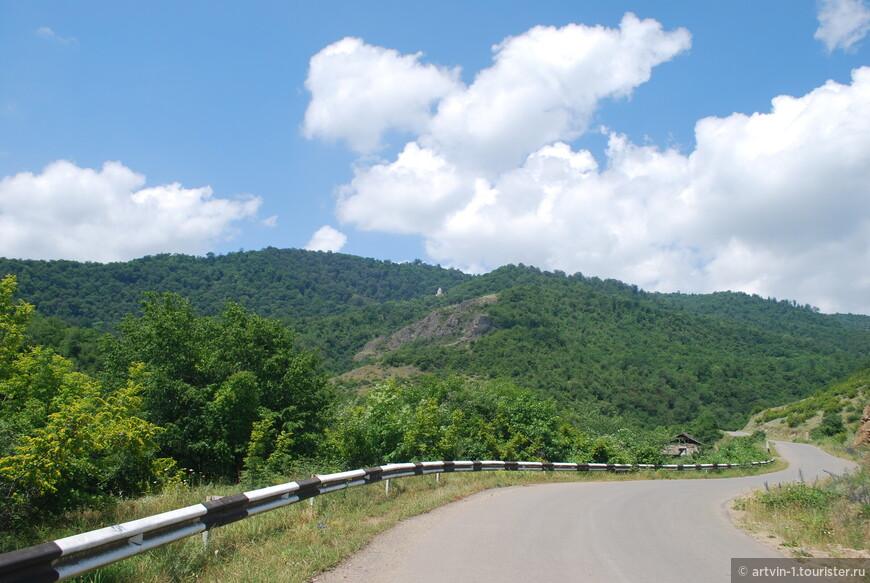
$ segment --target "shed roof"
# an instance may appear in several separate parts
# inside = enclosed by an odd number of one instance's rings
[[[672,443],[685,443],[694,444],[699,446],[703,444],[698,440],[686,432],[682,432],[671,439]]]

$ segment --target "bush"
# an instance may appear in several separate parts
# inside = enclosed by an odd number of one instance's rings
[[[24,303],[14,304],[11,300],[14,278],[0,280],[0,426],[5,434],[0,447],[0,491],[5,502],[0,507],[0,523],[17,526],[38,512],[54,513],[88,504],[111,494],[136,494],[147,490],[156,483],[173,478],[175,473],[173,460],[156,459],[156,437],[161,429],[143,418],[141,391],[143,372],[141,366],[132,367],[125,375],[125,383],[115,390],[107,390],[86,375],[74,371],[71,362],[41,347],[25,347],[22,336],[31,308]]]
[[[800,482],[801,483],[785,484],[779,485],[764,492],[759,496],[759,500],[766,508],[775,509],[799,508],[804,509],[824,509],[831,505],[838,497],[836,493]]]

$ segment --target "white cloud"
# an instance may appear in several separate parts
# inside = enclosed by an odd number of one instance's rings
[[[106,162],[100,170],[81,168],[70,162],[61,160],[48,165],[41,174],[22,173],[0,179],[0,255],[17,258],[93,260],[102,262],[124,260],[160,252],[202,253],[215,241],[229,238],[235,233],[233,222],[254,216],[262,201],[257,196],[237,200],[214,198],[210,187],[187,189],[176,183],[144,188],[146,178],[117,162]]]
[[[599,165],[588,151],[573,149],[569,142],[585,130],[600,99],[624,95],[649,78],[651,68],[688,48],[689,36],[685,31],[665,32],[653,21],[641,21],[628,14],[618,30],[594,27],[537,28],[497,45],[494,66],[479,73],[470,87],[458,87],[442,98],[429,121],[393,160],[358,160],[354,179],[339,191],[336,213],[340,221],[362,229],[421,235],[430,258],[446,265],[480,273],[507,263],[521,262],[546,268],[621,279],[651,290],[705,292],[731,289],[811,303],[826,311],[870,312],[870,195],[870,67],[854,70],[851,84],[829,82],[803,96],[776,96],[769,112],[701,119],[696,126],[696,149],[689,153],[632,144],[622,135],[611,133],[604,164]]]
[[[306,245],[304,249],[315,251],[328,251],[337,252],[341,250],[347,241],[347,236],[341,232],[327,225],[317,230]]]
[[[494,47],[494,65],[478,74],[473,84],[465,90],[453,92],[443,99],[432,122],[429,134],[421,137],[423,144],[433,144],[456,164],[494,172],[499,172],[522,163],[526,156],[543,146],[558,140],[570,140],[585,132],[592,115],[603,97],[628,97],[634,88],[650,79],[651,68],[690,48],[691,36],[684,28],[668,33],[654,20],[640,20],[632,14],[626,14],[618,29],[572,24],[561,28],[538,26],[517,37],[510,37]]]
[[[44,39],[59,43],[65,45],[78,45],[78,40],[74,37],[63,37],[57,34],[49,27],[40,27],[35,31],[38,36]]]
[[[380,148],[383,134],[392,129],[417,133],[428,125],[433,103],[457,87],[459,71],[420,64],[421,54],[401,55],[395,50],[368,45],[359,39],[348,37],[327,47],[312,57],[305,85],[312,97],[305,114],[303,133],[309,138],[316,137],[328,140],[345,140],[352,149],[361,152],[369,152]]]
[[[697,149],[689,155],[633,145],[621,136],[611,136],[606,168],[597,168],[587,151],[574,152],[565,144],[550,145],[533,154],[522,167],[502,174],[492,185],[480,184],[466,196],[466,206],[443,222],[441,227],[426,234],[428,254],[442,263],[480,272],[508,262],[522,262],[548,268],[621,279],[649,289],[705,292],[730,289],[811,303],[829,311],[841,310],[870,313],[870,276],[864,275],[870,262],[870,120],[860,112],[870,109],[870,68],[855,70],[850,86],[830,82],[800,98],[782,96],[774,99],[771,112],[702,119],[696,127]]]
[[[660,152],[652,148],[633,146],[620,136],[612,136],[608,152],[609,166],[601,170],[588,151],[573,152],[564,142],[548,146],[532,154],[523,166],[502,174],[492,185],[480,180],[467,206],[450,217],[439,230],[429,234],[426,249],[435,259],[473,271],[483,271],[506,263],[521,262],[546,268],[579,271],[604,277],[620,277],[628,281],[649,284],[664,277],[663,269],[672,264],[674,255],[684,255],[685,251],[675,248],[673,235],[681,223],[682,189],[687,183],[688,160],[674,151]]]
[[[439,103],[435,115],[421,118],[417,141],[409,142],[394,162],[358,163],[353,181],[341,189],[336,213],[340,221],[369,230],[382,230],[395,233],[430,233],[461,208],[479,179],[493,180],[523,161],[530,154],[556,140],[571,139],[584,131],[601,98],[626,96],[650,78],[652,68],[690,47],[690,34],[683,29],[665,33],[658,22],[625,15],[619,29],[575,25],[534,28],[520,36],[508,38],[494,48],[495,65],[479,73],[469,88],[455,82]],[[371,115],[358,110],[372,108],[371,93],[381,96],[379,88],[358,98],[352,89],[363,83],[373,86],[414,85],[420,69],[415,57],[401,57],[392,51],[366,45],[357,39],[343,39],[312,58],[309,80],[316,77],[327,90],[313,93],[308,112],[324,110],[323,117],[336,124],[331,131],[336,135],[357,133],[362,119],[377,119],[377,138],[393,117],[401,121],[405,115],[402,108],[377,106]],[[333,68],[318,60],[325,54],[353,54],[354,71],[386,71],[387,80],[375,82],[354,72],[345,80],[346,66]],[[388,63],[402,62],[402,68],[382,66],[385,57]],[[406,79],[400,74],[410,70]]]
[[[424,234],[436,227],[461,199],[463,194],[461,188],[462,180],[455,168],[433,151],[419,147],[416,143],[410,142],[398,156],[395,162],[358,167],[352,182],[341,190],[337,207],[339,221],[353,223],[363,230],[379,230],[394,233],[413,233]]]
[[[837,49],[848,51],[853,50],[855,44],[864,38],[870,30],[870,10],[864,0],[818,0],[819,10],[818,14],[819,26],[815,33],[815,38],[824,42],[829,53]]]

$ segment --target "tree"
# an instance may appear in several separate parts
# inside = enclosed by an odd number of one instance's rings
[[[706,446],[711,446],[722,438],[724,433],[718,426],[718,421],[716,415],[709,410],[705,410],[695,421],[692,425],[693,436]]]
[[[119,327],[120,335],[108,342],[109,360],[115,383],[119,373],[132,363],[142,362],[146,372],[144,396],[148,419],[166,428],[158,438],[162,450],[185,467],[213,476],[236,477],[243,468],[246,456],[253,461],[268,458],[279,443],[286,459],[312,456],[316,453],[330,410],[332,398],[316,355],[299,349],[291,331],[279,322],[261,317],[230,301],[218,318],[198,316],[186,299],[174,294],[152,294],[145,295],[142,317],[127,317]],[[276,437],[272,443],[263,440],[267,433]]]
[[[125,375],[124,384],[115,391],[107,391],[89,376],[74,371],[71,362],[40,346],[29,348],[24,346],[24,333],[32,307],[22,301],[12,302],[15,279],[9,276],[0,282],[0,492],[6,502],[0,510],[0,521],[10,524],[26,519],[38,511],[58,511],[81,505],[112,492],[132,494],[148,489],[150,483],[172,477],[172,461],[155,459],[157,427],[141,418],[141,368],[134,368]]]

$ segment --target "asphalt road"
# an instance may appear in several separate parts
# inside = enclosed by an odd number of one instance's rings
[[[826,472],[841,473],[854,465],[808,445],[777,442],[778,453],[791,463],[787,470],[771,474],[728,479],[561,483],[490,490],[409,520],[388,531],[336,569],[316,577],[317,583],[360,581],[379,583],[475,581],[479,582],[546,581],[669,582],[729,582],[731,557],[783,557],[731,525],[727,510],[728,502],[746,491],[778,483],[827,476]]]

